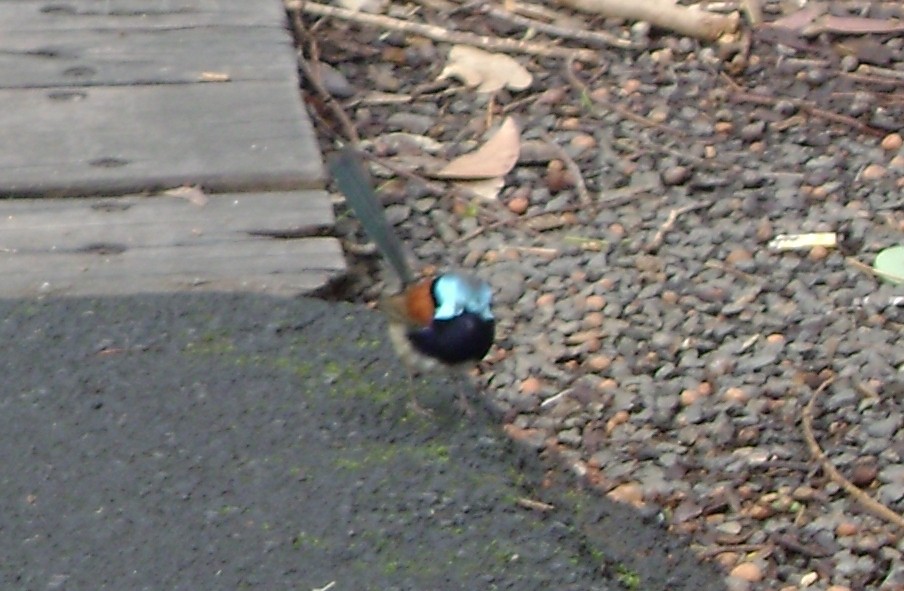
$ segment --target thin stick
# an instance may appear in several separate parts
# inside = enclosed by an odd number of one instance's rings
[[[397,175],[418,183],[433,193],[438,196],[449,194],[467,199],[483,199],[482,196],[466,187],[453,183],[444,183],[432,181],[417,173],[411,170],[398,165],[389,160],[378,157],[368,152],[361,150],[360,153],[363,157],[383,167]]]
[[[780,101],[788,101],[809,115],[854,128],[864,133],[878,137],[884,137],[886,132],[868,125],[855,118],[822,109],[811,102],[791,97],[773,97],[747,91],[723,71],[722,76],[730,85],[734,91],[731,98],[737,102],[743,102],[770,106],[774,106]]]
[[[524,497],[519,497],[515,502],[520,506],[526,508],[543,512],[547,512],[555,509],[555,506],[544,502],[531,499]]]
[[[320,76],[319,57],[319,48],[313,35],[309,33],[298,11],[293,9],[291,12],[293,25],[300,44],[306,42],[309,49],[310,61],[305,59],[303,55],[299,55],[299,64],[305,76],[305,80],[314,90],[337,120],[342,128],[347,140],[355,146],[361,141],[354,124],[332,95],[325,87]]]
[[[637,194],[655,190],[662,186],[657,182],[643,182],[637,184],[615,189],[601,191],[594,204],[598,209],[603,206],[610,207],[615,207],[631,201]]]
[[[802,426],[807,445],[811,454],[819,463],[830,479],[840,486],[866,509],[874,515],[904,530],[904,518],[883,504],[875,500],[840,474],[820,447],[812,430],[813,410],[817,399],[835,380],[835,375],[822,382],[814,392],[803,411],[802,420]]]
[[[689,212],[707,207],[709,203],[694,203],[679,208],[675,208],[671,210],[666,221],[662,225],[654,237],[646,247],[647,252],[654,251],[660,247],[667,233],[672,230],[679,217],[684,214]]]
[[[769,546],[766,544],[734,544],[732,545],[718,546],[707,548],[698,554],[698,558],[708,558],[716,556],[725,552],[755,552]]]
[[[542,210],[529,213],[520,216],[502,219],[496,221],[484,226],[481,226],[455,240],[453,244],[460,244],[468,241],[478,236],[488,230],[494,229],[520,221],[524,221],[549,215],[553,215],[577,212],[584,208],[577,206],[566,206],[552,210]]]
[[[733,274],[749,282],[756,284],[760,284],[761,280],[757,277],[729,266],[719,261],[711,260],[707,260],[704,264],[704,266],[722,271],[731,274]]]
[[[580,203],[584,205],[591,205],[591,198],[581,171],[579,167],[569,154],[548,135],[544,133],[541,137],[564,164],[566,168],[573,178]]]
[[[590,49],[568,48],[545,44],[535,43],[506,38],[499,38],[477,35],[471,33],[451,31],[438,26],[409,22],[381,15],[364,13],[302,0],[285,0],[285,5],[288,10],[299,11],[309,14],[346,20],[385,29],[404,32],[422,36],[436,41],[475,46],[485,49],[511,53],[519,53],[549,57],[564,58],[571,58],[590,64],[597,64],[602,60],[598,52]]]
[[[563,27],[533,19],[510,12],[498,6],[486,2],[482,2],[475,7],[482,13],[490,15],[498,19],[506,21],[530,30],[535,30],[556,37],[568,39],[574,39],[599,46],[612,46],[622,48],[631,48],[636,46],[631,40],[618,37],[603,31],[594,31],[578,28]]]
[[[597,95],[591,93],[585,83],[578,78],[574,71],[573,64],[574,60],[568,57],[565,67],[564,73],[567,79],[571,84],[579,93],[583,97],[604,108],[617,113],[624,118],[635,122],[647,127],[654,128],[678,137],[683,137],[687,134],[679,130],[670,126],[662,124],[637,114],[622,106],[604,99]]]

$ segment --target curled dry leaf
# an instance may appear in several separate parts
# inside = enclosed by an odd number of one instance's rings
[[[520,132],[513,118],[509,117],[502,124],[493,136],[475,151],[456,158],[433,175],[437,178],[463,180],[485,179],[505,176],[514,166],[518,160],[520,149]]]
[[[461,187],[487,201],[491,201],[496,199],[500,191],[504,186],[504,179],[501,177],[496,177],[492,178],[475,180],[458,180],[454,184]]]
[[[441,80],[451,77],[459,79],[468,87],[476,87],[478,92],[494,92],[506,87],[512,90],[524,90],[532,84],[532,75],[513,58],[504,54],[494,54],[474,47],[462,45],[454,45],[449,53],[448,63],[437,79]]]

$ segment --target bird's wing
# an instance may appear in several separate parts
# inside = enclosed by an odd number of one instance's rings
[[[337,185],[354,211],[369,237],[378,247],[398,275],[404,286],[413,282],[413,274],[407,262],[403,245],[386,218],[383,208],[370,180],[369,175],[359,157],[352,148],[345,147],[330,160],[330,170]]]

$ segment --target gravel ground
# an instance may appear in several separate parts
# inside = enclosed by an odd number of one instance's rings
[[[754,36],[747,60],[735,61],[732,76],[719,48],[637,26],[588,22],[588,26],[633,38],[639,49],[599,49],[604,65],[568,72],[562,60],[515,56],[535,77],[529,90],[488,98],[448,83],[424,92],[441,69],[449,46],[332,20],[321,23],[316,33],[323,59],[338,70],[328,78],[373,154],[388,161],[409,159],[412,151],[389,141],[388,132],[421,133],[441,142],[444,158],[473,150],[485,137],[487,123],[514,114],[522,127],[522,156],[501,194],[501,206],[477,206],[430,193],[417,181],[385,185],[389,214],[418,258],[427,265],[468,267],[494,284],[500,341],[477,376],[510,435],[553,457],[611,497],[660,515],[672,532],[688,535],[693,551],[722,568],[731,590],[784,589],[904,589],[900,517],[904,506],[904,365],[902,288],[881,283],[864,268],[880,249],[904,242],[904,152],[901,148],[904,96],[901,79],[862,73],[861,60],[904,74],[904,37],[849,38],[862,48],[843,56],[832,37],[780,39],[763,32]],[[421,6],[414,18],[491,35],[514,33],[514,26],[462,9],[451,16]],[[779,233],[838,232],[839,246],[779,252],[766,246]],[[388,281],[372,257],[359,256],[351,296],[372,302]],[[563,174],[547,139],[557,143],[579,167],[592,199],[585,205]],[[857,15],[904,17],[898,3],[856,3]],[[840,475],[892,513],[882,518],[846,490]],[[833,476],[812,454],[806,438],[808,412],[814,440],[839,473]],[[365,99],[372,92],[418,95],[408,103],[381,105]],[[325,153],[337,136],[322,109],[319,125]],[[353,218],[345,217],[339,230],[350,237],[359,230]],[[776,18],[777,4],[766,3],[767,21]]]

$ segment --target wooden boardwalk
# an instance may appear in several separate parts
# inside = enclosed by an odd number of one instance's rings
[[[280,0],[3,0],[0,6],[0,124],[5,141],[0,144],[0,252],[0,296],[11,297],[48,293],[73,295],[198,290],[252,290],[283,294],[308,293],[346,271],[339,241],[323,235],[334,223],[329,198],[323,190],[324,169],[310,123],[300,99],[293,46]],[[203,205],[156,193],[184,185],[200,185],[209,196]]]

